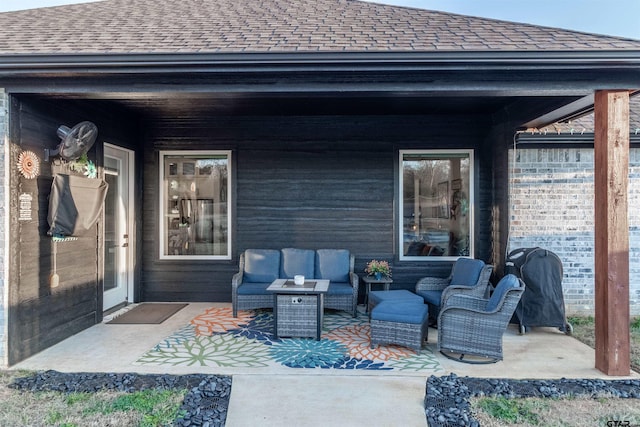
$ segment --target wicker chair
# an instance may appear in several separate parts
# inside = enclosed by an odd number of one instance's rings
[[[480,298],[458,293],[452,293],[448,295],[441,308],[438,319],[438,350],[448,358],[469,363],[493,363],[503,359],[502,344],[502,338],[524,290],[525,286],[521,279],[509,273],[499,281],[490,299]],[[466,355],[474,356],[470,359],[464,360]],[[458,355],[455,358],[451,353]]]
[[[489,288],[489,279],[493,270],[493,266],[486,264],[481,260],[466,258],[459,258],[454,264],[451,272],[449,276],[445,278],[435,277],[423,277],[417,283],[415,289],[415,293],[421,296],[429,306],[430,325],[435,326],[437,320],[443,297],[452,292],[456,292],[460,290],[468,292],[468,295],[484,298],[488,296]]]
[[[272,281],[279,277],[281,254],[279,250],[259,249],[248,249],[240,255],[239,264],[239,270],[232,278],[232,304],[233,316],[237,317],[238,310],[246,310],[260,308],[273,308],[274,304],[274,298],[272,293],[265,290]]]
[[[340,249],[317,249],[315,257],[315,277],[319,279],[328,279],[331,283],[328,291],[324,298],[324,308],[346,311],[351,313],[354,318],[357,316],[357,308],[359,284],[359,276],[354,272],[355,258],[348,250]]]

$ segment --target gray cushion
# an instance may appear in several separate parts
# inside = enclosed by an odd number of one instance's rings
[[[259,249],[247,249],[244,253],[244,263],[243,282],[257,283],[262,283],[267,282],[271,283],[279,277],[280,260],[281,256],[279,250]]]
[[[320,249],[316,251],[315,258],[315,278],[329,280],[332,282],[349,282],[350,258],[350,254],[348,250],[338,249]]]
[[[479,278],[481,272],[485,264],[482,260],[463,258],[459,258],[454,265],[450,285],[459,285],[472,286],[476,284]]]
[[[281,250],[282,255],[280,269],[280,278],[292,278],[296,275],[303,275],[307,278],[314,278],[314,269],[315,251],[305,249],[285,248]]]
[[[498,283],[493,293],[486,306],[485,310],[488,312],[495,310],[498,306],[501,300],[508,290],[513,288],[517,288],[520,286],[520,282],[516,276],[512,274],[508,274],[501,279]]]

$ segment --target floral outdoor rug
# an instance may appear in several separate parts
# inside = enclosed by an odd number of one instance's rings
[[[144,354],[135,363],[139,365],[202,367],[215,367],[221,373],[261,373],[292,372],[296,369],[311,373],[332,373],[337,374],[358,373],[362,374],[427,375],[444,372],[436,357],[426,345],[419,353],[411,349],[393,345],[380,345],[372,349],[369,343],[370,329],[367,315],[360,313],[356,319],[346,312],[325,310],[321,340],[305,338],[274,338],[273,316],[271,310],[256,310],[240,311],[237,318],[233,318],[231,308],[220,308],[210,308],[190,321],[190,323],[168,337]]]

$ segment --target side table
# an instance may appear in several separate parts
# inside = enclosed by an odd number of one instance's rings
[[[363,279],[366,285],[365,302],[365,309],[368,313],[368,304],[369,294],[371,291],[371,285],[383,285],[383,290],[387,291],[390,289],[390,285],[394,282],[390,277],[384,277],[380,279],[377,279],[373,276],[364,276]]]

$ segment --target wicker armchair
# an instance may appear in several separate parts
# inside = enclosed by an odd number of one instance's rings
[[[317,278],[330,280],[331,284],[327,293],[324,297],[324,307],[326,308],[350,312],[354,318],[357,317],[357,308],[359,284],[359,276],[354,272],[355,258],[348,250],[340,249],[317,249],[315,259],[315,274]]]
[[[415,293],[421,296],[429,306],[429,316],[431,325],[435,325],[437,320],[442,301],[448,294],[459,291],[464,292],[468,295],[483,298],[487,297],[489,292],[489,279],[493,270],[493,266],[485,264],[482,260],[463,258],[459,258],[454,264],[450,275],[446,278],[434,277],[423,277],[417,283],[415,289]]]
[[[239,270],[232,278],[232,306],[233,316],[236,317],[239,310],[246,310],[260,308],[273,308],[274,304],[274,298],[272,293],[265,291],[271,282],[279,277],[279,272],[281,256],[280,251],[276,250],[260,249],[248,249],[240,254],[239,265]]]
[[[514,275],[510,274],[502,278],[489,299],[475,297],[458,293],[449,294],[441,308],[438,319],[438,350],[448,358],[469,363],[494,363],[503,359],[502,344],[502,338],[524,290],[525,286],[523,281]],[[463,359],[468,355],[473,357],[470,359]],[[451,353],[458,355],[455,358]]]

